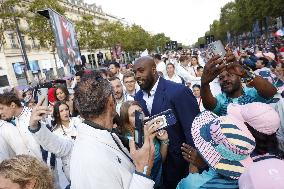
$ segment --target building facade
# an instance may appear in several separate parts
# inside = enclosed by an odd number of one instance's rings
[[[61,77],[67,74],[67,70],[63,65],[56,52],[52,52],[52,50],[40,47],[36,40],[31,40],[26,36],[21,34],[22,40],[24,41],[26,53],[29,61],[30,71],[28,72],[24,71],[26,67],[22,51],[20,40],[16,30],[13,30],[4,32],[5,42],[3,46],[0,46],[0,88],[13,87],[21,85],[27,85],[28,81],[32,81],[40,79],[52,79],[58,76]],[[94,23],[97,24],[107,21],[119,21],[122,20],[110,14],[105,13],[102,9],[102,7],[95,4],[87,4],[82,1],[84,0],[62,0],[58,2],[65,8],[65,16],[73,22],[81,20],[83,15],[90,15],[94,16]],[[96,53],[92,54],[81,48],[81,54],[85,56],[88,64],[91,59],[96,59]],[[24,19],[19,22],[20,27],[28,27]],[[28,3],[31,1],[25,1]]]

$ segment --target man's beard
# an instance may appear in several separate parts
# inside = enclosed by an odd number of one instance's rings
[[[153,85],[154,80],[154,76],[153,75],[149,75],[148,77],[144,82],[144,84],[139,87],[143,90],[150,91]]]

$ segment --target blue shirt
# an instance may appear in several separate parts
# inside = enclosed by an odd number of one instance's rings
[[[176,189],[216,189],[220,188],[225,189],[223,188],[230,189],[237,189],[238,187],[238,180],[228,179],[227,179],[224,177],[222,177],[211,168],[208,169],[210,170],[204,170],[201,174],[197,173],[191,173],[185,178],[180,181]]]
[[[216,114],[220,116],[228,115],[227,114],[227,108],[230,103],[240,104],[241,105],[250,103],[255,102],[259,102],[266,103],[270,100],[264,98],[260,96],[255,88],[251,88],[245,87],[243,89],[243,95],[237,98],[232,98],[228,97],[225,93],[222,93],[216,96],[217,103],[215,109],[212,111]]]

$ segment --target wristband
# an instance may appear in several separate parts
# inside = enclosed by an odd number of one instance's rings
[[[163,140],[162,139],[161,144],[168,145],[169,145],[169,139],[165,140]]]
[[[143,171],[144,172],[141,172],[135,171],[136,174],[146,177],[149,177],[147,176],[148,166],[144,166]]]
[[[256,76],[256,75],[251,69],[250,71],[246,70],[246,77],[243,77],[242,80],[243,83],[250,84]]]
[[[32,133],[36,133],[37,132],[41,129],[41,125],[39,121],[38,123],[38,127],[36,129],[32,129],[29,125],[28,128],[28,130]]]

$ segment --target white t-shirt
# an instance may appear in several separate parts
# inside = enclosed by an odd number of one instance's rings
[[[197,69],[198,65],[194,66],[190,66],[189,68],[189,72],[192,76],[197,77]]]

